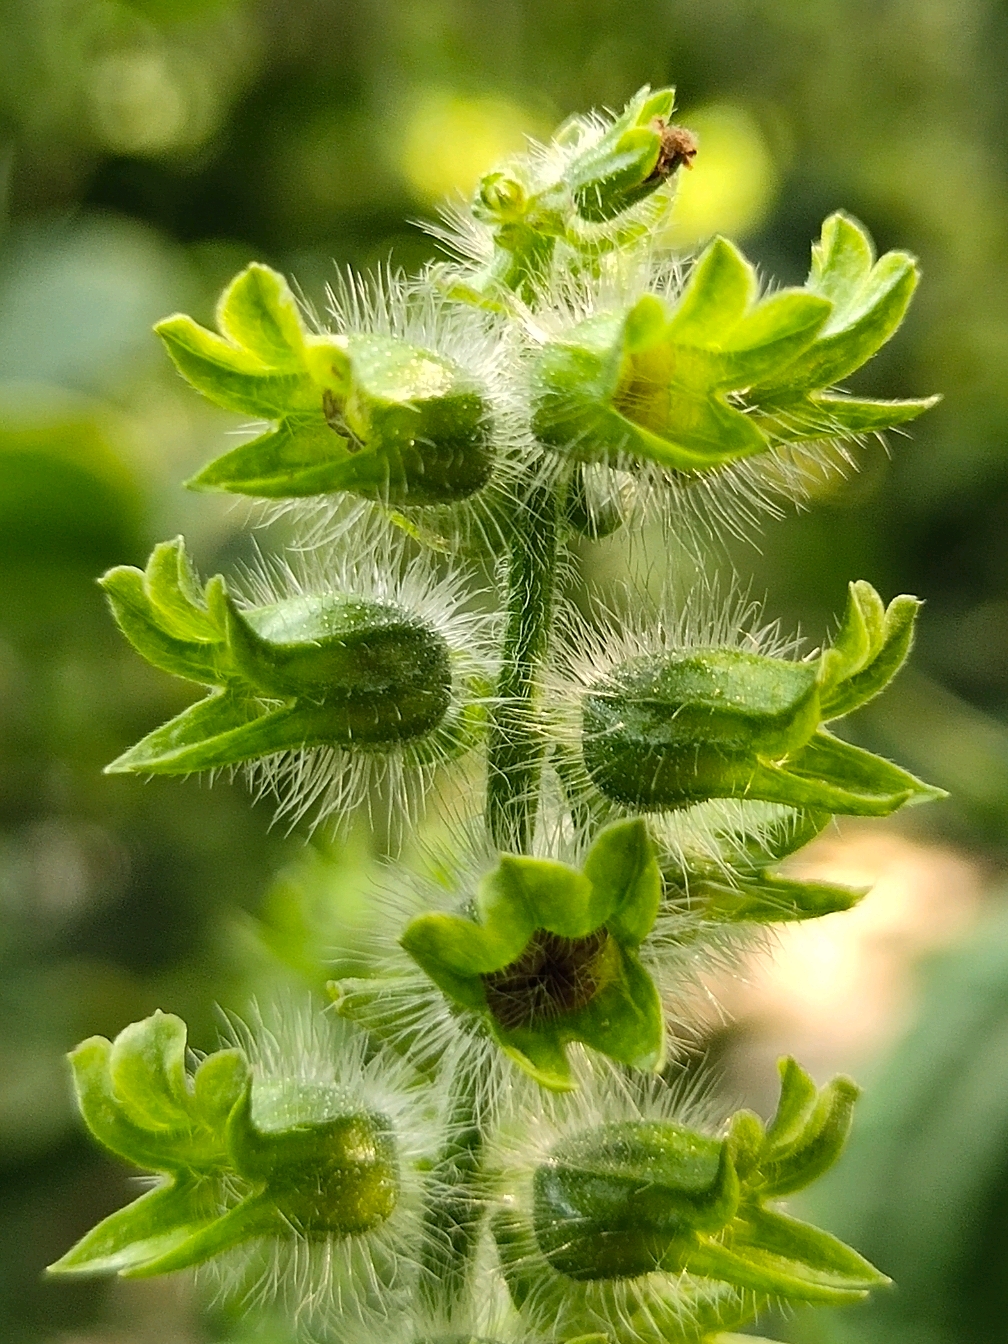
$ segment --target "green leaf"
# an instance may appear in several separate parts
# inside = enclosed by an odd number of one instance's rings
[[[121,566],[108,571],[100,580],[119,628],[144,659],[163,671],[205,684],[214,684],[221,677],[216,645],[204,639],[180,638],[176,632],[181,624],[173,612],[166,618],[151,600],[145,574],[134,567]]]
[[[213,1064],[196,1091],[185,1070],[186,1028],[179,1018],[159,1012],[126,1028],[112,1043],[101,1037],[88,1038],[69,1055],[80,1111],[90,1132],[108,1149],[136,1165],[161,1172],[214,1172],[225,1162],[223,1126],[228,1114],[248,1084],[248,1066],[237,1051],[224,1052],[226,1061]]]
[[[776,1112],[766,1132],[766,1154],[771,1158],[793,1147],[805,1132],[813,1113],[818,1097],[818,1089],[809,1074],[791,1056],[778,1060],[778,1069],[781,1079],[781,1089]]]
[[[303,362],[305,342],[302,324],[295,299],[282,277],[268,267],[254,262],[235,278],[221,296],[217,309],[217,321],[220,331],[238,347],[248,350],[266,365],[275,368],[289,367],[292,371],[300,372]]]
[[[206,330],[185,315],[177,314],[158,322],[155,328],[176,367],[186,380],[214,404],[227,409],[268,419],[277,419],[291,412],[313,409],[321,403],[322,390],[314,385],[305,369],[292,371],[271,369],[257,356]]]
[[[852,660],[837,643],[823,655],[821,662],[821,701],[823,721],[828,722],[852,712],[879,694],[897,674],[909,655],[913,643],[916,618],[923,603],[909,595],[897,596],[885,610],[870,585],[861,583],[852,585],[846,620],[865,620],[865,611],[871,611],[870,649],[860,661]]]
[[[151,1017],[124,1028],[114,1040],[108,1059],[109,1079],[125,1115],[136,1124],[145,1129],[186,1128],[191,1124],[192,1102],[185,1066],[187,1027],[179,1017],[157,1010]]]
[[[184,538],[178,535],[174,540],[156,545],[148,561],[144,575],[144,587],[156,621],[166,633],[180,640],[215,643],[220,639],[220,632],[209,616],[202,587],[186,552]]]
[[[781,1131],[768,1133],[768,1157],[761,1161],[761,1172],[765,1183],[761,1190],[762,1197],[775,1198],[803,1189],[836,1163],[848,1138],[853,1118],[853,1109],[860,1090],[850,1079],[840,1076],[820,1091],[801,1131],[786,1144]]]
[[[792,922],[815,918],[853,908],[871,888],[853,888],[837,884],[792,879],[764,872],[753,876],[741,875],[733,882],[701,878],[691,881],[689,887],[689,903],[704,919],[729,923],[773,923]]]
[[[749,1206],[742,1210],[739,1220],[732,1230],[732,1245],[737,1248],[747,1245],[761,1248],[786,1261],[803,1265],[827,1281],[832,1279],[837,1287],[858,1291],[887,1285],[890,1280],[850,1247],[828,1233],[780,1212]]]
[[[387,469],[370,454],[363,464],[358,463],[348,437],[335,432],[320,413],[287,417],[280,426],[214,459],[186,482],[189,489],[222,491],[266,498],[306,497],[351,488],[359,482],[376,489],[387,475]]]
[[[706,1236],[698,1236],[696,1245],[682,1255],[682,1267],[692,1273],[720,1280],[740,1289],[786,1300],[824,1304],[843,1305],[863,1299],[871,1289],[888,1281],[869,1265],[870,1275],[854,1275],[826,1269],[769,1249],[742,1241],[725,1244]]]
[[[662,894],[661,874],[645,822],[639,818],[610,826],[600,833],[586,858],[583,871],[592,887],[592,906],[598,923],[603,922],[622,945],[631,946],[641,943],[654,924]]]
[[[150,1277],[202,1264],[254,1237],[281,1234],[288,1228],[266,1193],[246,1198],[222,1215],[189,1232],[184,1239],[180,1238],[151,1259],[134,1263],[122,1271],[123,1277]]]
[[[105,773],[139,773],[181,775],[227,766],[297,742],[297,737],[287,738],[284,731],[293,716],[293,711],[269,712],[252,699],[222,691],[199,701],[145,737],[105,767]]]
[[[760,430],[775,444],[796,443],[819,439],[848,439],[880,432],[908,423],[939,403],[941,396],[916,399],[890,400],[861,399],[837,393],[817,392],[809,394],[796,394],[773,397],[761,395],[753,417]]]

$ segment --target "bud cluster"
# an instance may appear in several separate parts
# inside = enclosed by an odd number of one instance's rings
[[[223,292],[212,331],[179,314],[156,327],[178,372],[212,404],[255,420],[251,436],[201,469],[189,486],[267,501],[288,548],[239,580],[200,579],[182,538],[156,546],[145,568],[115,567],[101,581],[122,634],[149,664],[199,687],[203,697],[122,753],[109,771],[173,775],[244,768],[289,819],[345,823],[380,799],[399,817],[385,843],[410,839],[411,863],[382,863],[359,947],[334,950],[332,1005],[244,1028],[202,1061],[187,1053],[185,1024],[162,1012],[70,1055],[83,1122],[111,1153],[155,1175],[154,1187],[100,1224],[53,1266],[53,1272],[146,1275],[205,1265],[226,1293],[246,1304],[277,1296],[306,1342],[712,1344],[774,1302],[847,1304],[888,1281],[852,1249],[775,1207],[838,1159],[858,1089],[843,1077],[820,1089],[792,1059],[783,1062],[779,1109],[769,1124],[742,1110],[719,1129],[682,1107],[659,1077],[696,1031],[694,995],[707,967],[728,965],[754,929],[850,909],[864,891],[795,879],[777,867],[837,815],[882,817],[942,793],[833,730],[886,687],[909,656],[921,603],[853,582],[835,639],[806,658],[738,601],[719,605],[707,580],[687,602],[631,595],[632,618],[579,614],[574,599],[582,554],[603,536],[630,544],[655,512],[666,525],[699,499],[706,522],[744,529],[773,493],[798,494],[802,471],[851,464],[863,438],[915,419],[934,399],[871,401],[838,388],[896,333],[919,280],[915,259],[896,250],[877,259],[864,228],[841,212],[825,220],[805,285],[765,292],[735,244],[718,237],[691,263],[662,255],[662,229],[698,141],[673,121],[674,90],[642,88],[620,114],[577,118],[487,174],[443,238],[456,255],[416,276],[343,277],[330,292],[328,326],[267,266],[251,264]],[[414,842],[415,805],[442,773],[447,854]]]

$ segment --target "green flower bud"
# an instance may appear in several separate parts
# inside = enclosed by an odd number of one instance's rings
[[[664,1023],[657,991],[636,953],[655,920],[661,893],[660,875],[643,822],[633,821],[612,826],[597,837],[581,871],[554,861],[505,855],[480,884],[476,896],[474,916],[429,913],[412,920],[401,939],[402,946],[456,1007],[482,1016],[489,1034],[506,1053],[543,1085],[560,1090],[575,1087],[564,1047],[577,1040],[612,1058],[639,1068],[658,1069],[664,1057]]]
[[[299,1114],[294,1114],[288,1099],[273,1117],[260,1105],[260,1115],[253,1121],[251,1092],[247,1093],[228,1120],[228,1154],[238,1175],[253,1183],[263,1183],[277,1212],[310,1239],[333,1233],[342,1236],[363,1233],[379,1226],[392,1215],[399,1197],[399,1174],[396,1147],[387,1118],[379,1114],[354,1114],[318,1119],[318,1099],[306,1088],[300,1099]]]
[[[101,1223],[50,1269],[54,1272],[156,1274],[200,1263],[253,1237],[290,1234],[309,1239],[363,1234],[383,1224],[395,1211],[400,1189],[399,1160],[388,1118],[372,1112],[333,1113],[339,1091],[331,1086],[286,1087],[280,1094],[254,1081],[242,1052],[229,1048],[205,1058],[192,1076],[185,1068],[186,1028],[180,1018],[160,1013],[126,1028],[112,1043],[99,1036],[86,1041],[69,1055],[81,1113],[93,1136],[123,1159],[163,1174],[162,1183]]]
[[[823,243],[816,249],[812,274],[803,289],[785,289],[760,298],[755,270],[726,239],[716,238],[699,259],[679,297],[647,292],[619,307],[600,302],[598,310],[543,345],[534,374],[533,427],[540,440],[570,459],[611,463],[649,463],[692,477],[763,454],[781,445],[819,439],[848,439],[910,421],[936,400],[870,402],[828,392],[829,384],[863,364],[896,331],[912,296],[918,274],[912,257],[893,252],[874,264],[867,234],[844,216],[833,216],[823,226]]]
[[[533,1222],[537,1244],[555,1270],[575,1280],[611,1279],[640,1276],[662,1266],[681,1237],[696,1229],[717,1233],[735,1216],[739,1200],[739,1182],[726,1144],[669,1123],[628,1122],[601,1126],[558,1144],[537,1168],[533,1178]]]
[[[666,182],[680,166],[691,167],[698,144],[690,132],[667,122],[674,104],[674,89],[668,87],[653,94],[645,85],[601,136],[576,149],[565,168],[564,181],[573,196],[578,214],[591,223],[605,222],[643,200]]]
[[[221,575],[200,586],[180,538],[156,547],[144,572],[126,566],[109,571],[102,581],[118,624],[137,651],[156,667],[215,688],[211,695],[144,739],[107,768],[114,772],[184,773],[233,764],[289,749],[331,744],[355,752],[382,751],[426,737],[440,727],[452,703],[453,672],[450,648],[442,632],[392,602],[368,600],[344,594],[300,595],[249,610],[238,609]]]
[[[423,1198],[424,1171],[431,1165],[412,1076],[396,1061],[376,1055],[371,1044],[309,1008],[294,1021],[284,1015],[235,1029],[242,1047],[218,1051],[204,1059],[193,1075],[186,1068],[186,1027],[178,1018],[160,1013],[124,1029],[113,1043],[97,1036],[79,1046],[70,1057],[81,1113],[93,1137],[120,1157],[158,1175],[157,1184],[95,1227],[49,1269],[57,1274],[117,1273],[145,1278],[214,1262],[218,1292],[245,1302],[251,1293],[264,1302],[281,1292],[283,1305],[313,1337],[331,1338],[331,1328],[352,1318],[367,1327],[408,1305],[414,1281],[402,1272],[402,1258],[415,1250]]]
[[[575,1118],[524,1179],[514,1170],[502,1177],[507,1195],[492,1225],[512,1299],[533,1329],[556,1321],[558,1337],[566,1339],[619,1322],[620,1330],[649,1341],[666,1340],[670,1323],[690,1322],[689,1339],[736,1327],[771,1299],[841,1304],[858,1300],[888,1280],[858,1254],[827,1233],[764,1206],[767,1201],[806,1185],[836,1160],[842,1150],[857,1089],[848,1079],[837,1079],[820,1091],[793,1060],[781,1061],[782,1089],[777,1115],[767,1129],[751,1111],[732,1116],[724,1138],[717,1139],[663,1115],[661,1093],[622,1108],[638,1115],[587,1127]]]
[[[280,499],[345,491],[396,506],[454,503],[472,496],[488,482],[494,466],[490,408],[477,378],[452,357],[391,333],[352,331],[342,335],[312,334],[304,326],[295,300],[282,276],[257,263],[239,274],[223,294],[217,308],[218,336],[181,314],[166,318],[156,328],[179,372],[214,404],[272,421],[275,428],[213,461],[188,483],[193,487]]]
[[[593,783],[606,797],[624,805],[658,810],[682,807],[707,799],[732,797],[780,803],[798,808],[862,815],[886,815],[904,804],[944,796],[887,761],[832,737],[821,724],[844,715],[879,692],[894,677],[909,650],[918,603],[910,597],[895,598],[887,610],[869,584],[852,584],[847,611],[835,645],[815,663],[801,663],[735,648],[712,648],[644,654],[616,665],[581,696],[583,762]]]

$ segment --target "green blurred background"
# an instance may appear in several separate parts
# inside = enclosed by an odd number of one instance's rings
[[[127,1174],[85,1142],[70,1105],[62,1052],[91,1032],[110,1034],[159,1005],[187,1016],[195,1045],[214,1043],[214,1003],[236,1008],[281,980],[320,986],[327,948],[366,917],[366,837],[335,850],[283,835],[237,785],[103,778],[100,766],[185,703],[185,692],[131,654],[114,630],[93,580],[110,563],[143,563],[151,543],[184,530],[204,574],[249,555],[247,511],[179,488],[237,421],[203,407],[174,374],[149,331],[152,321],[179,308],[207,321],[220,285],[253,256],[291,273],[317,301],[334,263],[423,262],[433,247],[412,219],[431,215],[444,193],[467,189],[494,160],[577,109],[621,104],[642,83],[678,85],[681,119],[700,134],[700,156],[684,183],[669,240],[688,250],[717,230],[733,234],[769,277],[800,282],[823,216],[842,206],[867,224],[880,247],[905,246],[921,256],[924,280],[904,330],[861,376],[859,388],[874,396],[945,394],[945,402],[904,436],[864,450],[860,475],[831,487],[733,558],[775,615],[820,637],[852,577],[928,598],[913,669],[855,724],[860,738],[952,791],[953,800],[893,825],[846,828],[817,850],[819,870],[880,878],[848,936],[827,920],[818,943],[788,943],[778,975],[726,993],[739,1024],[709,1032],[729,1093],[772,1107],[773,1052],[805,1046],[818,1073],[849,1066],[870,1085],[849,1155],[815,1200],[815,1213],[898,1279],[900,1291],[843,1318],[801,1316],[776,1326],[797,1341],[999,1341],[1008,1337],[1008,924],[999,888],[1008,854],[1008,6],[1000,0],[167,0],[0,0],[0,1340],[188,1344],[246,1336],[178,1284],[46,1283],[41,1268],[130,1192]]]

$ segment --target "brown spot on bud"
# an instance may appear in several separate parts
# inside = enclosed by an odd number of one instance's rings
[[[694,134],[686,128],[668,124],[661,118],[655,118],[650,125],[661,135],[661,143],[656,164],[648,180],[663,180],[669,177],[681,166],[690,169],[698,148],[698,143]]]

